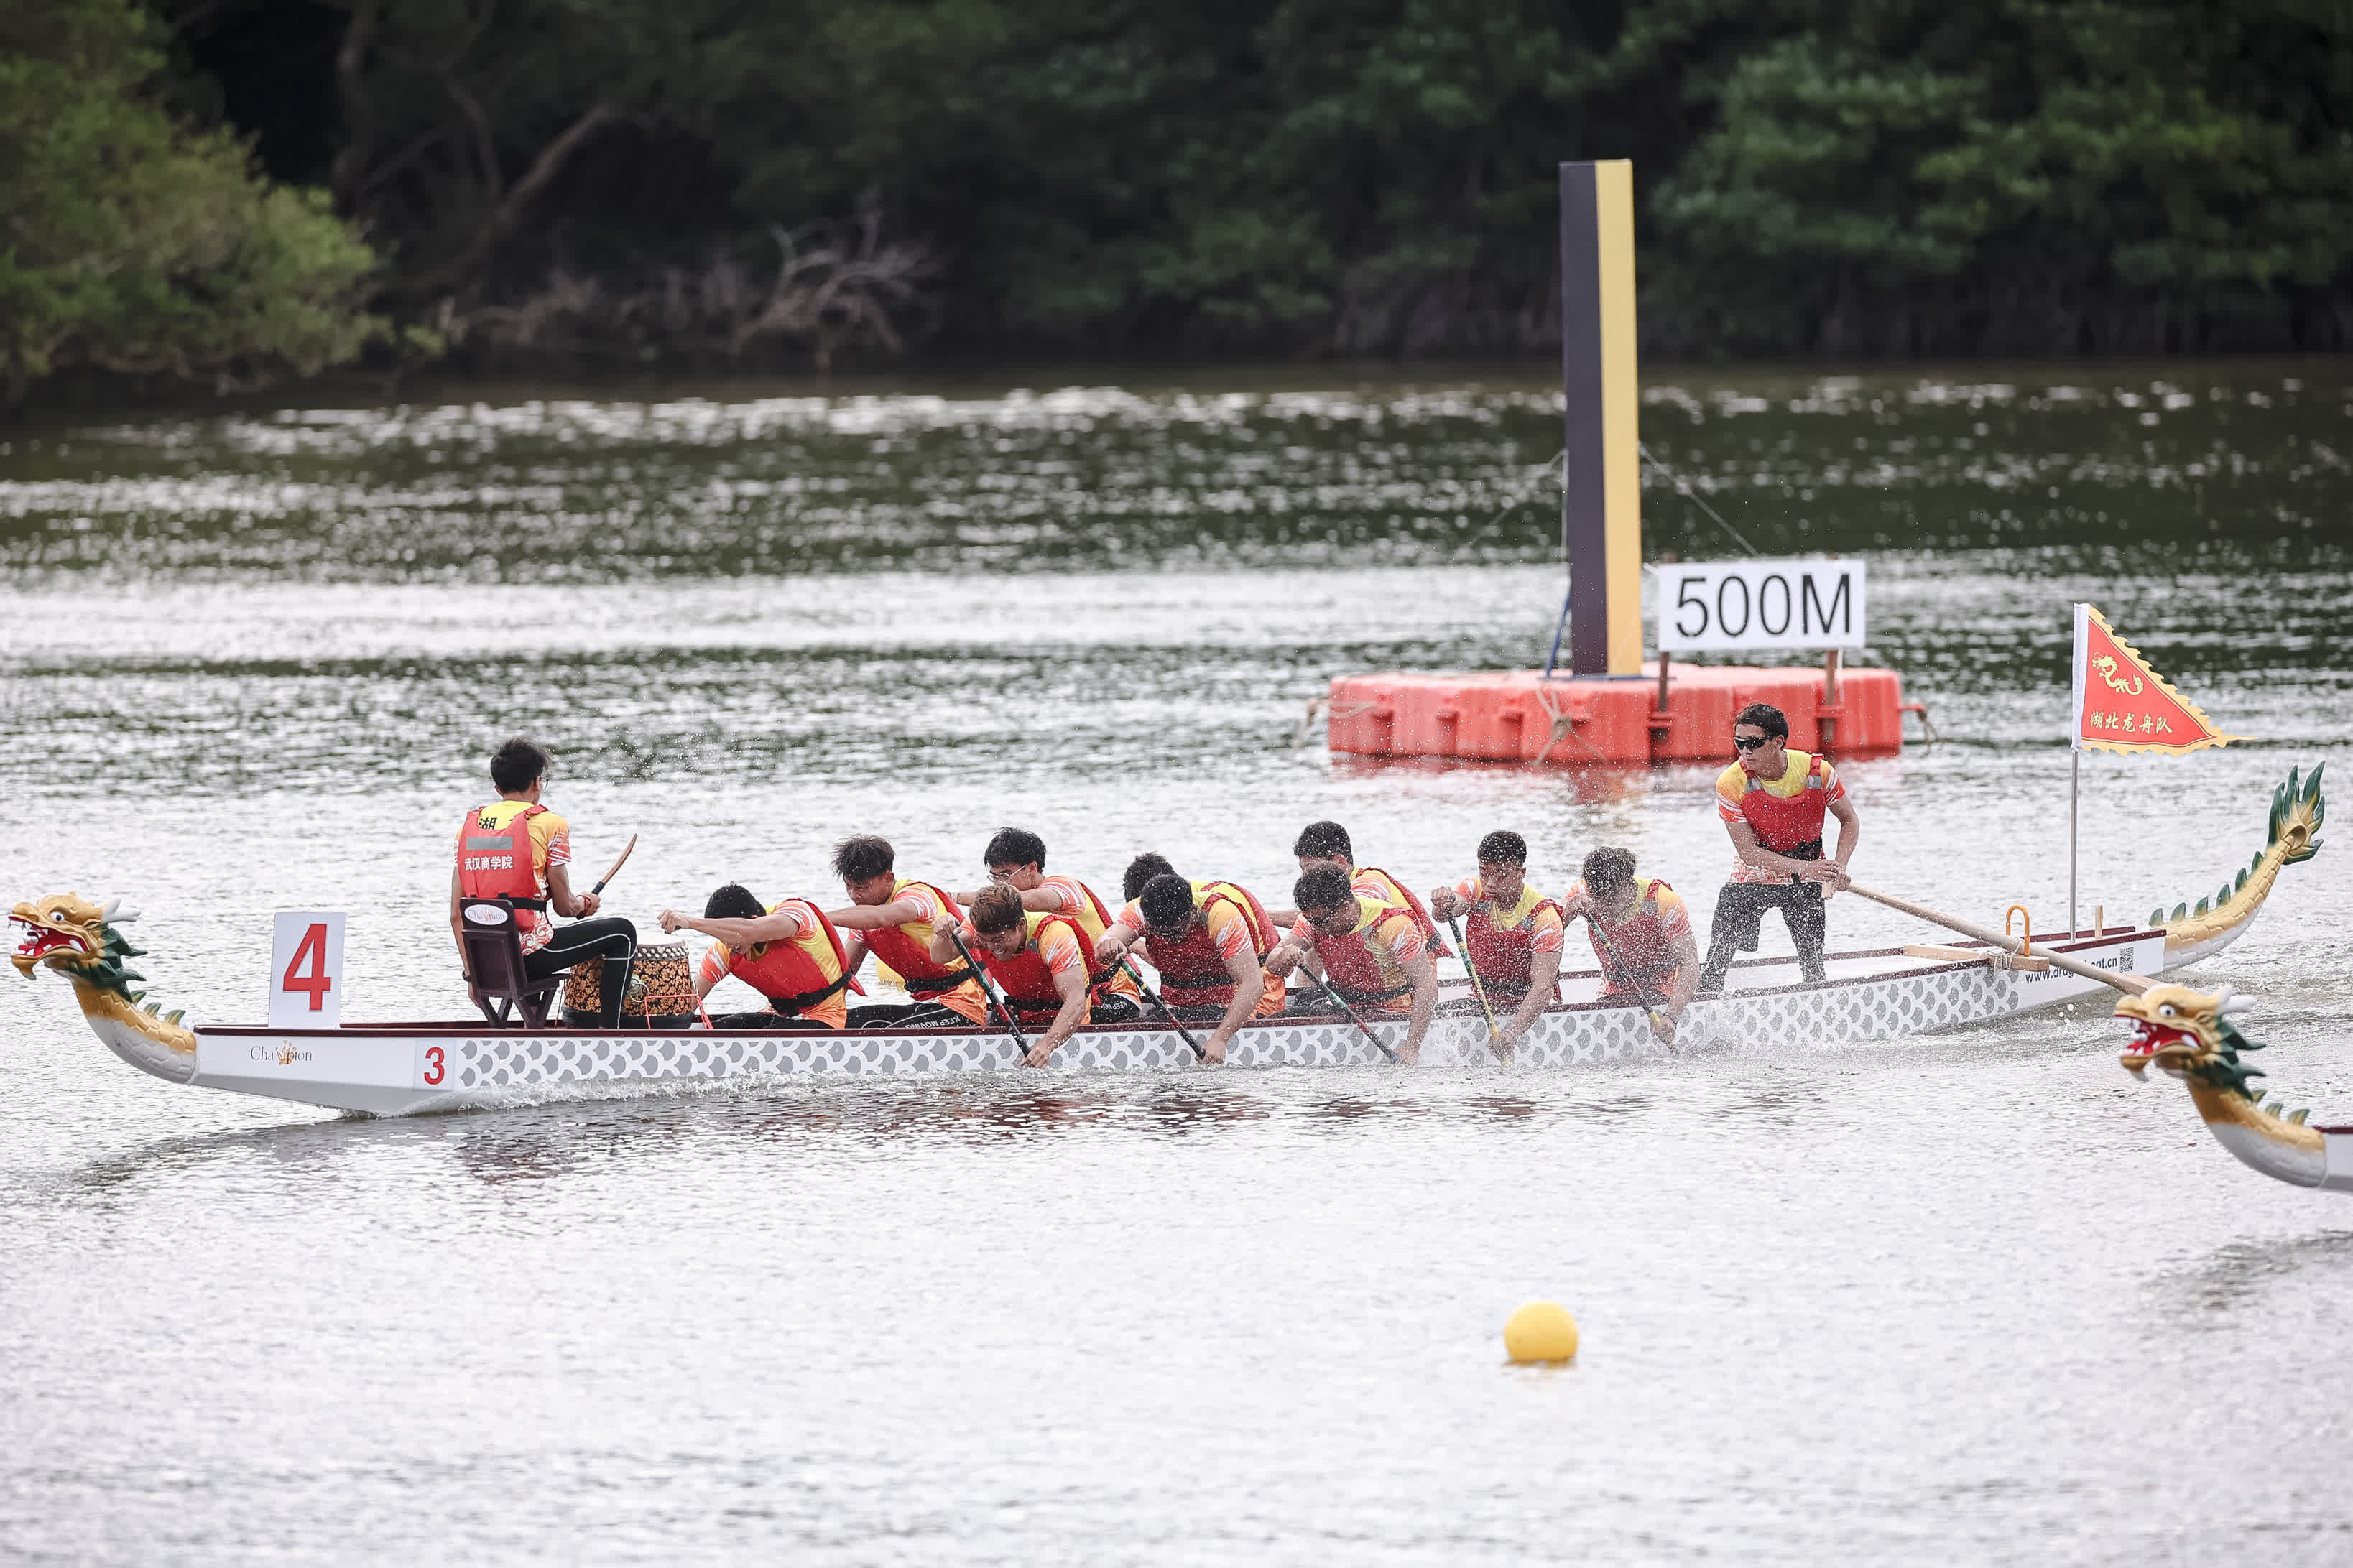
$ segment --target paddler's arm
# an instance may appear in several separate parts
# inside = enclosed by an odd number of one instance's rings
[[[1116,963],[1142,940],[1143,933],[1121,921],[1115,921],[1106,927],[1103,936],[1095,944],[1095,957],[1099,967],[1108,967]]]
[[[825,911],[828,919],[838,930],[879,930],[914,922],[926,919],[926,911],[921,903],[913,900],[901,900],[880,905],[853,905],[841,909]]]
[[[735,918],[709,919],[688,916],[666,908],[660,914],[659,922],[665,933],[673,933],[683,928],[704,933],[739,952],[756,944],[793,940],[802,932],[799,920],[789,911],[781,910],[752,919]]]
[[[1022,890],[1020,894],[1025,910],[1040,912],[1065,912],[1064,893],[1054,888],[1041,885],[1037,888]],[[969,891],[958,891],[953,895],[957,904],[967,907],[978,897],[980,889]]]
[[[1833,885],[1841,889],[1851,886],[1852,880],[1845,870],[1860,838],[1860,816],[1851,800],[1841,797],[1830,804],[1829,810],[1840,824],[1839,840],[1833,862],[1838,873]],[[1824,875],[1820,879],[1830,883],[1832,879]]]
[[[1435,919],[1442,921],[1469,913],[1472,906],[1460,898],[1453,887],[1440,887],[1430,891],[1428,900],[1430,911]]]
[[[1204,1045],[1204,1060],[1222,1063],[1229,1040],[1253,1016],[1265,993],[1265,973],[1254,954],[1246,949],[1221,957],[1224,966],[1234,985],[1235,994],[1220,1021]]]
[[[843,973],[854,977],[858,974],[864,962],[869,951],[863,940],[856,935],[843,935],[842,942],[844,952]]]
[[[1414,987],[1408,1034],[1398,1055],[1400,1059],[1409,1064],[1417,1060],[1420,1043],[1434,1015],[1438,992],[1438,976],[1434,961],[1424,952],[1400,960],[1400,967]]]
[[[1294,930],[1271,951],[1263,965],[1264,973],[1281,978],[1287,977],[1294,968],[1303,967],[1310,975],[1322,975],[1323,970],[1314,951],[1312,936],[1303,938]]]
[[[1673,940],[1671,951],[1675,968],[1673,984],[1660,1018],[1653,1021],[1653,1031],[1666,1043],[1672,1043],[1678,1023],[1696,994],[1701,970],[1700,957],[1694,936],[1687,931]]]
[[[955,943],[955,928],[948,925],[935,926],[928,950],[933,962],[943,966],[961,965],[963,957]]]
[[[1090,985],[1084,971],[1077,968],[1054,972],[1052,977],[1061,1005],[1047,1032],[1037,1040],[1026,1058],[1027,1066],[1047,1067],[1055,1049],[1088,1018],[1091,1009]]]
[[[1556,996],[1563,952],[1556,950],[1532,952],[1530,958],[1532,984],[1528,993],[1499,1031],[1504,1044],[1507,1046],[1518,1040],[1533,1025],[1538,1016]]]

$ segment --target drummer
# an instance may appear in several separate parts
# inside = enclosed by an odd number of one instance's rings
[[[551,759],[543,748],[520,736],[503,743],[491,758],[490,773],[500,798],[468,814],[458,837],[449,901],[451,929],[465,963],[461,906],[469,900],[498,900],[512,910],[528,979],[547,979],[593,957],[606,960],[606,981],[600,987],[600,1026],[618,1027],[628,973],[638,945],[634,923],[622,917],[596,917],[600,899],[594,891],[575,894],[569,886],[569,822],[540,802]],[[576,922],[559,928],[548,918],[551,912]]]
[[[1561,904],[1567,919],[1586,918],[1588,938],[1606,977],[1600,998],[1633,1000],[1649,1010],[1652,1031],[1663,1042],[1672,1044],[1679,1021],[1698,989],[1700,973],[1695,942],[1685,902],[1663,879],[1637,878],[1634,853],[1621,847],[1605,847],[1590,851],[1583,860],[1581,879],[1571,885]]]
[[[842,942],[825,914],[812,900],[792,897],[767,906],[742,885],[728,884],[711,894],[701,920],[665,909],[659,918],[665,933],[689,928],[716,939],[702,961],[695,980],[698,997],[706,996],[719,982],[732,975],[769,999],[766,1009],[712,1017],[713,1027],[734,1029],[842,1029],[848,1025],[845,989],[855,984]]]
[[[1710,946],[1698,985],[1699,995],[1720,992],[1736,951],[1757,951],[1765,912],[1778,909],[1796,947],[1803,980],[1816,983],[1825,976],[1826,901],[1832,892],[1852,885],[1845,868],[1860,838],[1859,816],[1837,773],[1823,758],[1787,747],[1788,721],[1780,709],[1754,702],[1736,715],[1733,740],[1737,758],[1717,779],[1717,811],[1736,848],[1736,864],[1715,909]],[[1825,816],[1837,818],[1841,829],[1834,860],[1822,858]]]
[[[1501,828],[1482,837],[1476,848],[1478,873],[1452,887],[1433,889],[1429,907],[1439,919],[1466,918],[1465,961],[1480,984],[1485,1006],[1510,1011],[1495,1024],[1496,1044],[1507,1049],[1526,1032],[1545,1008],[1558,1000],[1558,980],[1564,946],[1564,920],[1561,906],[1535,889],[1526,879],[1527,844],[1520,834]]]

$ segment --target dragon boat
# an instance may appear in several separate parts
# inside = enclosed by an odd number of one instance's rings
[[[10,919],[26,929],[12,963],[26,977],[44,966],[65,975],[93,1033],[123,1061],[161,1079],[385,1116],[552,1099],[611,1085],[779,1075],[925,1074],[1017,1069],[1023,1053],[1001,1028],[784,1032],[501,1026],[476,1020],[344,1025],[332,1029],[187,1024],[146,998],[128,961],[142,956],[121,929],[136,917],[121,905],[64,893],[15,905]],[[1749,960],[1735,966],[1735,989],[1694,1003],[1683,1018],[1676,1042],[1802,1040],[1824,1046],[1860,1044],[1980,1022],[2106,994],[2101,983],[1979,942],[1948,947],[1901,946],[1827,954],[1825,979],[1803,983],[1791,958]],[[2248,929],[2284,867],[2311,858],[2323,809],[2317,770],[2275,790],[2266,845],[2220,892],[2136,925],[2075,932],[2041,947],[2118,973],[2161,974],[2213,956]],[[1564,974],[1563,1002],[1543,1012],[1512,1053],[1517,1068],[1565,1068],[1629,1060],[1666,1052],[1642,1007],[1603,996],[1598,970]],[[1403,1020],[1369,1022],[1379,1047],[1348,1018],[1282,1016],[1250,1023],[1229,1042],[1229,1068],[1374,1066],[1403,1041]],[[1164,1021],[1081,1027],[1059,1050],[1050,1071],[1170,1070],[1196,1065],[1191,1047]],[[1496,1061],[1476,1005],[1446,1001],[1422,1046],[1422,1065],[1474,1066]]]
[[[2297,1186],[2353,1193],[2353,1125],[2308,1125],[2306,1110],[2289,1111],[2252,1087],[2251,1080],[2266,1075],[2244,1060],[2245,1054],[2263,1047],[2240,1032],[2232,1016],[2253,1009],[2253,1000],[2228,988],[2210,994],[2182,984],[2161,984],[2119,1002],[2116,1014],[2135,1023],[2133,1036],[2120,1061],[2137,1078],[2151,1065],[2186,1083],[2194,1106],[2215,1140],[2241,1162],[2264,1175]]]

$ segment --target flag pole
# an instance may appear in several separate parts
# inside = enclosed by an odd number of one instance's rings
[[[2077,934],[2077,823],[2080,789],[2080,749],[2071,749],[2070,854],[2069,908],[2071,939]]]

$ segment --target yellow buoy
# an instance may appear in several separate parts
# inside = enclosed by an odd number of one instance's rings
[[[1509,1360],[1515,1363],[1558,1362],[1573,1359],[1578,1348],[1578,1330],[1576,1321],[1567,1309],[1553,1301],[1540,1300],[1525,1304],[1511,1314],[1504,1328],[1504,1343]]]

